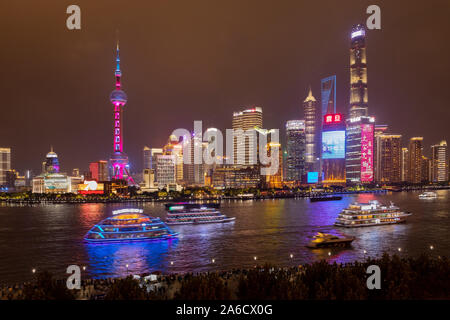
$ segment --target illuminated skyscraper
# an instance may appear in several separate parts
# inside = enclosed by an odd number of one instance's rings
[[[334,185],[338,184],[341,185],[346,183],[345,166],[345,147],[346,125],[342,114],[338,113],[331,113],[324,116],[322,128],[322,146],[321,157],[323,177],[322,182],[325,184]]]
[[[101,160],[94,162],[90,163],[89,168],[90,174],[90,178],[97,181],[107,181],[108,179],[108,174],[107,161],[103,160]]]
[[[51,149],[49,153],[48,152],[46,156],[46,160],[44,163],[44,172],[47,173],[57,173],[60,171],[60,167],[59,163],[58,156],[53,150],[53,147],[51,147]]]
[[[408,182],[413,183],[421,183],[423,174],[422,173],[422,166],[423,162],[422,155],[423,145],[422,147],[423,141],[423,137],[414,137],[410,139],[409,149],[408,172]]]
[[[11,170],[11,149],[9,148],[0,148],[0,186],[6,186],[7,184],[7,177],[8,173],[7,172]]]
[[[134,184],[134,182],[129,173],[129,165],[128,156],[123,151],[123,128],[122,117],[123,109],[127,101],[127,95],[121,88],[121,75],[119,51],[119,46],[117,43],[116,69],[115,72],[116,83],[115,88],[110,95],[110,100],[114,107],[114,128],[113,151],[110,161],[112,168],[112,179],[116,180],[127,179]]]
[[[440,183],[449,181],[448,172],[448,160],[449,162],[447,142],[442,140],[440,143],[431,147],[432,151],[431,166],[432,182]]]
[[[408,148],[404,147],[401,151],[401,181],[403,182],[407,182],[409,177],[408,173],[409,159]]]
[[[357,25],[352,28],[351,37],[350,62],[350,116],[346,122],[347,126],[346,141],[346,177],[347,183],[359,184],[360,183],[371,183],[374,179],[374,163],[373,159],[374,151],[374,130],[375,118],[368,115],[367,76],[365,33],[364,25]]]
[[[252,166],[257,164],[257,136],[256,128],[262,128],[263,124],[262,119],[262,108],[255,106],[245,110],[233,113],[232,128],[235,132],[234,143],[234,165]],[[243,155],[243,164],[238,164],[238,155]],[[243,133],[239,133],[239,130],[243,130]]]
[[[305,175],[305,153],[306,149],[305,126],[305,120],[291,120],[286,122],[287,153],[285,166],[286,170],[286,179],[289,181],[296,181],[301,182]]]
[[[401,135],[385,134],[380,134],[376,136],[376,181],[382,183],[396,183],[401,182]]]
[[[334,75],[329,77],[328,77],[321,80],[321,91],[322,115],[321,113],[322,119],[327,114],[336,114],[336,76]]]
[[[305,133],[306,145],[305,162],[305,166],[306,172],[318,171],[318,160],[320,153],[320,132],[322,119],[321,115],[321,111],[314,96],[310,87],[308,95],[304,101],[303,104],[305,123]]]
[[[363,116],[368,116],[368,103],[367,80],[367,67],[366,54],[365,33],[365,29],[363,25],[359,24],[354,26],[351,33],[350,65],[350,118],[353,118]]]

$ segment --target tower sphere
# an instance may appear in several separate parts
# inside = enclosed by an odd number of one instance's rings
[[[124,104],[127,102],[127,96],[125,92],[121,90],[115,90],[111,92],[110,96],[110,100],[113,104],[117,102]]]

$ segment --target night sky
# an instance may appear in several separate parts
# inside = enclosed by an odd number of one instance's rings
[[[0,3],[1,46],[0,50],[2,113],[0,125],[0,147],[12,147],[12,167],[20,171],[32,169],[39,174],[42,161],[52,145],[59,156],[62,170],[70,173],[74,167],[87,170],[89,162],[109,158],[112,151],[112,107],[108,96],[114,88],[115,45],[119,29],[123,88],[129,96],[124,115],[124,144],[133,167],[140,170],[143,146],[162,147],[172,130],[178,128],[192,129],[194,120],[203,120],[204,127],[231,128],[232,112],[250,104],[263,107],[265,128],[283,128],[286,120],[303,118],[302,102],[311,83],[315,98],[320,99],[320,79],[335,74],[337,78],[338,112],[348,113],[349,92],[349,36],[352,25],[366,21],[367,5],[376,4],[381,7],[382,30],[369,31],[367,37],[369,113],[377,117],[377,124],[389,124],[391,133],[402,133],[405,147],[410,136],[424,136],[426,154],[430,153],[429,146],[450,137],[450,58],[450,0],[411,1],[349,0],[294,1],[230,0],[180,1],[166,0],[155,1],[73,0],[9,1]],[[66,27],[66,7],[72,4],[80,5],[82,13],[82,30],[69,31]]]

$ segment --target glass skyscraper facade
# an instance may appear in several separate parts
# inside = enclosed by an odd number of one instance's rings
[[[320,141],[321,117],[321,111],[319,106],[314,96],[310,87],[308,95],[304,101],[303,104],[305,123],[305,137],[306,141],[305,162],[305,168],[306,172],[318,171],[318,160],[320,153]]]
[[[305,171],[305,154],[306,148],[305,125],[305,120],[291,120],[286,122],[286,137],[287,141],[286,144],[287,148],[286,167],[286,179],[289,181],[301,181],[304,179]]]

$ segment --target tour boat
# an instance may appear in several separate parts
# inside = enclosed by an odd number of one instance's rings
[[[334,247],[342,247],[349,246],[355,239],[355,237],[351,236],[347,236],[341,237],[334,235],[319,232],[313,237],[314,239],[305,247],[311,248]]]
[[[400,208],[391,203],[389,206],[383,205],[376,200],[372,200],[367,203],[356,203],[352,204],[341,212],[337,218],[335,224],[336,226],[349,227],[360,227],[382,225],[400,223],[406,221],[406,218],[412,214],[410,213],[401,211]]]
[[[433,199],[437,198],[437,194],[434,192],[425,192],[419,195],[420,200],[421,199]]]
[[[233,217],[228,217],[222,213],[218,210],[220,206],[218,203],[207,204],[191,203],[181,202],[183,203],[172,203],[166,204],[167,214],[166,223],[169,225],[196,224],[213,223],[221,223],[234,221],[236,219]]]
[[[178,234],[170,229],[160,218],[154,218],[143,214],[143,209],[122,209],[113,211],[113,216],[106,218],[92,228],[86,235],[84,240],[90,242],[101,242],[124,241],[151,240],[175,238]]]

